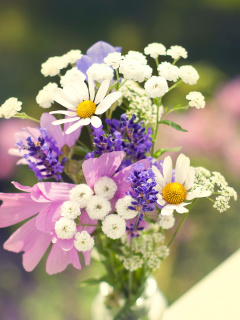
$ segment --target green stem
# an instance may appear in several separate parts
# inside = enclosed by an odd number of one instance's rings
[[[132,272],[133,271],[129,270],[128,283],[128,293],[129,291],[128,297],[130,298],[132,294]],[[132,254],[132,237],[130,240],[130,251],[129,253],[131,257]]]
[[[119,85],[118,89],[119,89],[129,80],[126,79]]]
[[[179,80],[173,85],[169,88],[168,92],[169,92],[173,89],[179,86],[181,86],[179,85],[183,82],[181,79]]]
[[[189,215],[190,211],[195,203],[197,199],[194,199],[189,208],[189,211],[185,213],[177,228],[169,241],[167,245],[167,247],[169,247],[173,241],[179,230],[183,223],[187,217]]]
[[[117,83],[116,84],[116,90],[120,89],[119,88],[120,83],[119,82],[119,74],[118,69],[115,69]]]
[[[152,151],[152,156],[154,153],[154,149],[157,136],[158,130],[159,121],[158,123],[159,113],[159,109],[161,105],[161,98],[158,98],[157,101],[157,116],[156,123],[155,127],[153,140]]]
[[[16,118],[27,119],[32,120],[38,122],[40,122],[40,120],[34,118],[29,116],[25,113],[18,113],[13,117]]]

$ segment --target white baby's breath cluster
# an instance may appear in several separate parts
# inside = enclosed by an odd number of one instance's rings
[[[136,121],[143,120],[146,127],[153,126],[156,122],[157,113],[157,109],[156,105],[152,104],[152,101],[145,91],[142,87],[140,87],[138,83],[131,80],[128,80],[120,89],[122,96],[118,101],[119,105],[124,104],[124,98],[127,103],[128,107],[126,113],[127,117],[130,118],[134,115],[136,115]]]
[[[13,97],[8,99],[1,105],[0,110],[0,117],[2,118],[9,119],[12,117],[16,116],[19,111],[21,111],[22,102],[20,101],[16,98]]]
[[[36,98],[36,102],[38,103],[40,107],[45,108],[50,108],[54,100],[53,101],[53,96],[54,92],[58,86],[57,85],[56,83],[51,83],[50,81],[50,83],[43,87],[43,89],[39,91],[39,92]]]
[[[61,56],[50,57],[47,61],[42,64],[41,68],[41,72],[45,77],[48,76],[55,76],[59,74],[62,69],[66,68],[69,64],[73,64],[79,59],[82,57],[81,51],[79,50],[72,50]]]
[[[203,95],[200,92],[194,91],[190,92],[186,97],[186,99],[190,100],[189,102],[189,106],[192,107],[196,107],[197,109],[204,108],[206,103],[205,104],[205,99]]]
[[[125,269],[132,271],[136,270],[146,264],[148,268],[154,271],[159,267],[162,260],[166,258],[169,254],[169,249],[164,245],[163,245],[165,238],[162,234],[156,231],[156,224],[153,229],[150,224],[150,229],[148,232],[144,231],[141,233],[141,237],[136,237],[131,239],[131,249],[130,247],[130,243],[126,237],[122,238],[123,247],[121,248],[123,253],[122,255],[117,255],[118,259],[123,262]]]
[[[104,58],[104,62],[108,65],[112,67],[114,69],[115,69],[119,68],[120,64],[123,59],[123,55],[122,57],[121,53],[117,52],[112,52],[114,53],[110,53],[107,55],[108,56]]]
[[[87,73],[88,76],[91,76],[91,78],[99,83],[101,83],[105,80],[112,80],[113,76],[113,69],[109,66],[107,64],[101,63],[95,63],[91,65],[88,70]]]
[[[145,54],[150,56],[151,57],[155,59],[158,58],[159,55],[161,55],[165,56],[166,54],[166,48],[163,44],[159,43],[153,43],[149,44],[146,48],[145,46],[144,52]]]
[[[147,65],[147,60],[145,56],[141,53],[136,51],[129,51],[128,53],[123,59],[120,64],[119,72],[123,74],[124,78],[129,80],[133,80],[141,83],[142,82],[146,79],[150,78],[152,74],[152,69],[151,67]]]
[[[195,170],[195,176],[194,189],[200,189],[202,192],[209,191],[214,195],[216,195],[213,206],[215,208],[221,213],[227,211],[230,207],[229,203],[232,198],[236,201],[237,199],[237,194],[234,188],[230,187],[227,182],[223,175],[218,172],[211,172],[206,169],[202,167],[196,167]]]

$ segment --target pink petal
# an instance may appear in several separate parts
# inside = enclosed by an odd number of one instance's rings
[[[56,120],[56,118],[48,113],[43,113],[40,119],[40,123],[41,127],[42,128],[46,129],[48,134],[52,136],[54,140],[56,140],[58,148],[60,149],[63,147],[64,143],[64,138],[61,126],[56,126],[52,125],[52,122]]]
[[[82,253],[84,257],[85,265],[88,266],[90,264],[91,260],[91,256],[92,248],[91,250],[84,252],[82,252]]]
[[[119,167],[121,163],[124,156],[124,152],[122,151],[113,151],[115,152],[107,153],[102,155],[98,158],[92,159],[92,158],[87,160],[83,162],[82,169],[86,180],[88,185],[92,188],[93,188],[96,181],[100,178],[104,176],[111,177],[116,171]]]
[[[31,271],[34,269],[41,259],[48,247],[51,242],[51,236],[47,234],[42,233],[37,230],[35,226],[36,218],[33,218],[27,222],[21,227],[14,232],[11,236],[4,244],[4,249],[15,252],[26,251],[23,255],[23,266],[26,271]]]
[[[69,200],[69,191],[76,185],[72,184],[59,182],[40,182],[38,183],[37,184],[39,197],[38,199],[37,194],[33,196],[35,200],[40,202],[44,201],[44,196],[46,200],[47,201],[59,201],[63,202]]]
[[[87,213],[85,209],[80,216],[80,219],[84,224],[97,225],[98,220],[94,220],[90,219],[90,218]],[[88,226],[86,227],[84,227],[84,231],[85,230],[90,234],[95,231],[96,227]],[[81,232],[83,230],[82,227],[80,226],[77,228],[78,232]]]
[[[67,251],[71,250],[74,246],[74,238],[68,239],[63,239],[57,238],[57,242],[56,243],[62,250]]]
[[[73,132],[71,134],[67,134],[65,133],[70,126],[73,124],[71,123],[65,123],[64,126],[64,144],[68,145],[70,147],[77,141],[81,133],[81,131],[82,127],[81,127],[77,129]],[[67,118],[68,118],[68,116],[64,117]]]
[[[68,264],[72,263],[75,268],[80,269],[81,269],[81,266],[79,260],[78,254],[76,248],[75,250],[73,249],[69,251],[63,251],[57,244],[53,244],[53,245],[47,260],[46,269],[47,273],[51,275],[54,274],[61,272],[68,266]]]
[[[5,250],[11,251],[17,253],[24,251],[29,247],[31,240],[35,238],[35,235],[39,233],[38,230],[36,233],[36,226],[35,228],[36,221],[36,217],[35,217],[28,221],[15,231],[4,244],[3,246]]]
[[[39,212],[39,213],[36,220],[36,228],[40,231],[46,233],[50,233],[54,231],[55,222],[59,219],[61,213],[61,209],[62,201],[61,203],[57,202],[58,203],[54,203],[50,204]]]
[[[25,186],[24,186],[18,183],[19,182],[12,181],[12,183],[15,187],[16,188],[19,190],[26,192],[31,192],[32,188],[33,187]]]
[[[33,270],[37,265],[43,256],[49,246],[51,242],[51,235],[42,233],[39,233],[35,239],[31,246],[23,255],[23,266],[25,270],[29,272]]]
[[[31,198],[31,194],[27,193],[28,194],[22,193],[0,193],[0,198],[3,202],[0,208],[0,227],[4,227],[12,225],[31,217],[39,212],[43,207],[44,209],[45,204],[39,203],[35,203]]]

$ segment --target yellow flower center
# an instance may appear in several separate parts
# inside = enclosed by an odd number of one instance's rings
[[[89,100],[84,100],[86,101],[82,101],[78,106],[76,111],[78,116],[81,118],[89,118],[95,113],[96,109],[96,104],[93,102]]]
[[[183,202],[185,200],[186,196],[186,189],[180,184],[176,182],[172,183],[170,183],[165,186],[162,191],[163,199],[170,204],[179,204]]]

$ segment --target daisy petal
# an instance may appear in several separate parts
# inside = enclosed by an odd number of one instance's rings
[[[111,105],[115,102],[120,98],[122,94],[119,92],[115,92],[106,96],[97,107],[95,114],[98,114],[96,115],[102,114],[111,107]]]
[[[197,194],[194,192],[188,192],[186,196],[186,200],[192,200],[197,197]]]
[[[90,100],[93,101],[94,101],[95,92],[94,85],[92,78],[89,76],[88,77],[88,83],[90,96]]]
[[[74,118],[70,118],[57,120],[51,123],[54,125],[59,125],[64,123],[71,122],[78,120],[79,120],[79,117],[72,117]]]
[[[177,160],[175,170],[175,181],[181,184],[183,184],[185,181],[186,180],[190,165],[190,159],[184,155],[182,154],[180,154]]]
[[[173,214],[174,209],[170,207],[168,205],[166,206],[161,209],[161,214],[164,215],[169,215]]]
[[[63,89],[57,88],[54,92],[53,97],[52,97],[54,101],[55,101],[61,105],[67,108],[68,109],[72,110],[76,110],[76,106],[75,106],[70,98],[64,93]]]
[[[69,84],[63,87],[63,90],[65,94],[69,97],[71,97],[72,104],[76,106],[80,103],[83,99],[82,95],[79,90],[75,89],[73,82],[70,86]]]
[[[89,95],[87,86],[85,82],[83,81],[77,81],[71,84],[76,90],[77,91],[79,92],[79,96],[80,95],[82,100],[89,100]]]
[[[171,183],[172,181],[172,160],[170,156],[168,156],[164,159],[163,164],[163,175],[166,182],[167,183]]]
[[[75,123],[67,129],[65,133],[68,134],[72,133],[74,131],[80,127],[80,126],[87,125],[91,122],[90,118],[85,118],[87,119],[81,119],[77,122]]]
[[[185,213],[189,211],[188,209],[181,205],[177,206],[175,210],[179,213],[182,214],[180,213]]]
[[[152,168],[151,168],[156,177],[155,178],[156,181],[158,185],[161,185],[159,186],[163,187],[167,184],[166,183],[162,175],[159,170],[158,170],[156,166],[152,166]],[[160,191],[159,189],[158,191]]]
[[[104,80],[101,85],[96,95],[94,102],[96,104],[100,103],[102,101],[106,95],[109,88],[110,82],[109,80]]]
[[[195,169],[192,167],[190,167],[188,172],[187,175],[186,180],[184,186],[186,190],[188,190],[192,188],[194,183],[195,177]]]
[[[51,114],[61,114],[71,116],[75,116],[76,114],[76,112],[72,111],[59,110],[57,111],[52,111],[48,113]]]
[[[96,116],[92,116],[91,119],[91,123],[94,128],[99,128],[102,124],[102,122],[100,118]]]

